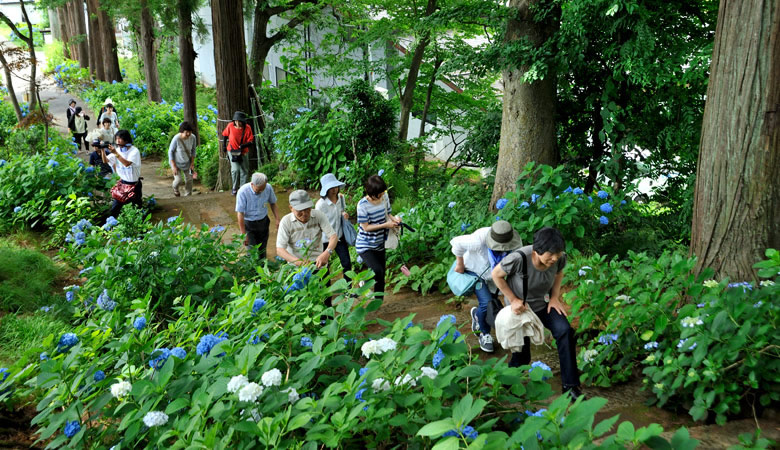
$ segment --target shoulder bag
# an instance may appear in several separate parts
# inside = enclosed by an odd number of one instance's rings
[[[397,249],[399,245],[399,229],[394,227],[393,228],[385,229],[387,230],[385,242],[385,249]],[[386,218],[390,216],[390,213],[386,203],[385,206]]]
[[[111,194],[112,198],[118,201],[119,203],[124,204],[130,201],[135,198],[136,192],[136,185],[122,183],[120,179],[111,189]]]
[[[340,215],[341,225],[342,230],[345,241],[349,246],[354,246],[356,242],[357,234],[355,229],[351,222],[342,215]],[[345,208],[345,204],[344,197],[340,195],[341,212],[344,212]]]

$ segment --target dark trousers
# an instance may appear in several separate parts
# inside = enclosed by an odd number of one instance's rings
[[[339,259],[342,266],[344,279],[349,283],[351,283],[351,279],[347,276],[346,272],[350,271],[352,269],[350,256],[349,251],[349,247],[344,238],[342,237],[338,242],[335,248],[335,252]],[[323,252],[328,247],[328,243],[323,243]]]
[[[560,361],[562,384],[564,388],[578,386],[580,385],[576,359],[576,340],[574,334],[574,330],[570,325],[567,318],[553,309],[548,314],[546,306],[542,311],[536,313],[543,325],[552,332],[555,339]],[[526,337],[524,343],[522,351],[513,353],[509,365],[513,367],[530,364],[531,356],[531,351],[530,338]]]
[[[375,286],[374,287],[374,292],[384,292],[385,288],[386,253],[384,248],[380,250],[367,250],[359,254],[363,261],[374,273]]]
[[[83,147],[85,151],[89,150],[87,139],[86,140],[87,133],[75,133],[74,131],[73,136],[77,145],[77,149],[80,149],[82,146],[82,141],[83,143]]]
[[[267,215],[265,218],[255,221],[245,220],[245,227],[249,246],[252,247],[258,246],[258,253],[260,258],[262,259],[266,257],[267,244],[269,233],[270,220]]]
[[[143,204],[142,187],[142,183],[140,180],[136,182],[128,182],[120,180],[121,183],[135,186],[135,194],[131,200],[125,203],[121,203],[114,199],[111,206],[110,211],[110,215],[115,218],[119,217],[122,207],[126,204],[132,204],[140,208]]]

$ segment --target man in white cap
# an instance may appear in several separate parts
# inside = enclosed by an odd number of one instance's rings
[[[277,233],[277,241],[276,246],[277,254],[288,262],[299,266],[313,260],[318,269],[327,265],[329,257],[333,253],[338,241],[338,236],[330,224],[326,215],[320,211],[312,210],[313,204],[307,192],[303,190],[297,190],[290,193],[289,200],[291,212],[282,218]],[[323,233],[328,239],[328,246],[323,250],[322,239]]]
[[[280,222],[278,209],[276,205],[277,201],[273,188],[267,181],[267,175],[257,172],[252,175],[251,181],[241,186],[236,196],[236,209],[238,225],[241,233],[246,234],[244,245],[252,247],[258,246],[260,259],[265,258],[269,231],[270,220],[268,216],[268,209],[264,206],[268,203],[275,216],[277,228]]]

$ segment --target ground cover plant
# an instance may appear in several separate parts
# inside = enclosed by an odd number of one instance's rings
[[[454,316],[443,315],[434,329],[428,331],[408,317],[390,322],[379,320],[375,333],[366,333],[366,315],[380,307],[381,301],[370,296],[370,272],[355,274],[352,286],[342,280],[329,287],[328,279],[306,267],[283,266],[277,272],[260,267],[251,278],[235,279],[229,290],[206,300],[189,293],[176,296],[165,315],[158,300],[166,286],[158,286],[141,296],[128,296],[95,267],[82,271],[83,285],[66,288],[72,322],[66,330],[46,337],[11,367],[1,388],[0,400],[13,402],[31,396],[38,400],[38,414],[33,421],[49,448],[104,447],[131,448],[156,445],[249,448],[256,445],[305,448],[402,443],[417,446],[497,448],[521,444],[528,448],[592,444],[597,436],[606,439],[597,447],[606,448],[646,445],[652,448],[669,448],[658,425],[636,429],[622,423],[614,434],[609,432],[617,417],[595,424],[593,416],[605,403],[600,398],[571,404],[565,396],[542,408],[552,391],[546,380],[552,374],[542,365],[509,368],[504,361],[475,359],[456,327]],[[154,243],[173,234],[182,234],[180,247],[212,247],[214,231],[192,229],[175,220],[154,226],[134,239]],[[100,246],[91,241],[101,239],[106,257],[95,257],[103,264],[129,243],[114,241],[112,234],[93,231],[85,242],[64,251],[76,258],[92,258],[83,248]],[[696,445],[682,428],[673,438],[681,448]],[[161,258],[159,270],[169,270],[179,265],[179,259]],[[335,294],[334,307],[325,308],[322,299]],[[318,319],[322,313],[335,318],[322,327]]]

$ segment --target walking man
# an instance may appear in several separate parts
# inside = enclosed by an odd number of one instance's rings
[[[252,175],[251,182],[241,186],[236,196],[236,208],[238,225],[241,233],[246,235],[244,242],[245,246],[253,247],[258,246],[258,252],[261,259],[266,257],[266,253],[270,221],[266,204],[267,202],[274,214],[278,229],[280,221],[276,197],[272,187],[269,183],[265,174],[257,172]]]

